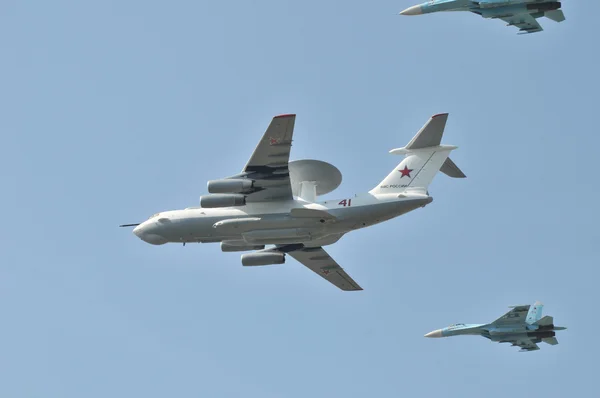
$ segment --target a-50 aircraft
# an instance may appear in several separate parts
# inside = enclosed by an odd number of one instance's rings
[[[341,183],[341,174],[338,169],[327,163],[315,160],[289,161],[295,118],[292,114],[274,117],[243,170],[237,175],[207,182],[209,195],[200,196],[200,207],[158,213],[140,224],[127,224],[121,226],[135,226],[133,233],[148,244],[161,245],[170,242],[186,243],[193,242],[220,242],[222,251],[254,251],[240,256],[243,266],[256,266],[285,263],[286,253],[343,291],[363,290],[328,254],[322,247],[337,242],[345,233],[376,224],[425,206],[433,200],[426,189],[438,171],[456,178],[466,177],[450,159],[448,154],[457,147],[440,144],[448,114],[434,115],[405,147],[389,151],[406,157],[381,183],[367,193],[340,199],[317,202],[316,198],[335,189]],[[265,249],[265,244],[275,246]]]
[[[436,0],[432,0],[421,4],[410,7],[399,13],[402,15],[417,15],[442,11],[469,11],[479,15],[484,18],[497,19],[501,19],[507,23],[507,26],[515,26],[519,28],[519,34],[523,34],[539,32],[543,30],[537,19],[544,16],[557,22],[561,22],[565,20],[564,12],[561,9],[561,2],[553,0]]]
[[[543,303],[537,301],[533,306],[527,305],[515,306],[503,316],[491,323],[487,324],[454,324],[446,328],[433,331],[424,336],[433,338],[440,337],[446,337],[458,335],[480,335],[492,341],[502,343],[510,343],[521,348],[520,352],[539,350],[537,343],[542,342],[552,345],[559,344],[555,336],[555,331],[565,330],[565,327],[554,326],[553,316],[542,316]]]

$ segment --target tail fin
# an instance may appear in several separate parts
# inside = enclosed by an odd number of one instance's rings
[[[429,185],[439,170],[451,177],[462,178],[466,177],[462,171],[449,159],[449,153],[458,147],[453,146],[441,145],[441,140],[448,116],[447,113],[432,116],[429,120],[405,147],[391,150],[390,154],[402,154],[406,155],[402,162],[377,186],[370,191],[371,194],[396,193],[412,190],[416,190],[426,192]]]
[[[543,305],[540,301],[536,301],[536,303],[530,307],[526,318],[526,323],[529,324],[533,324],[537,322],[541,319],[542,315]]]
[[[551,316],[544,316],[544,317],[538,320],[538,321],[534,323],[539,326],[546,326],[553,325],[553,317]]]
[[[544,16],[557,22],[561,22],[565,20],[566,19],[562,10],[554,10],[550,11],[545,11]]]

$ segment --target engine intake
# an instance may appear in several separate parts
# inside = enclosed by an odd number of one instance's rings
[[[246,193],[252,190],[255,181],[248,179],[224,179],[222,180],[212,180],[207,183],[208,192],[212,194]]]
[[[242,254],[241,259],[243,266],[261,266],[266,265],[281,264],[285,263],[285,254],[276,252],[259,252],[255,253]]]
[[[200,206],[203,208],[214,208],[229,207],[244,206],[246,203],[246,199],[244,195],[236,194],[215,194],[211,195],[200,196]]]

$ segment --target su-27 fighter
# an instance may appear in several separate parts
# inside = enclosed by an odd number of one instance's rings
[[[537,21],[537,18],[544,17],[551,19],[557,22],[561,22],[565,20],[564,12],[561,9],[561,2],[552,0],[482,0],[478,1],[468,0],[433,0],[421,4],[410,7],[399,13],[402,15],[417,15],[442,11],[469,11],[477,14],[485,18],[500,19],[507,22],[507,26],[515,26],[519,28],[519,34],[523,34],[539,32],[543,30],[541,26]]]
[[[542,316],[543,303],[537,302],[532,306],[528,305],[509,307],[513,309],[493,322],[488,324],[454,324],[446,328],[433,331],[424,336],[429,338],[446,337],[460,335],[480,335],[492,341],[502,343],[510,343],[521,348],[520,352],[539,350],[537,343],[542,342],[552,345],[559,344],[555,336],[555,331],[565,330],[565,327],[554,326],[553,316]]]
[[[448,114],[434,115],[405,147],[391,150],[392,154],[406,155],[400,164],[369,192],[337,200],[317,201],[317,196],[332,192],[341,182],[341,174],[337,168],[325,162],[314,160],[289,161],[296,115],[289,114],[274,117],[243,170],[234,176],[208,182],[208,195],[200,196],[200,207],[162,212],[139,224],[127,224],[121,226],[135,226],[133,233],[148,244],[161,245],[170,242],[186,243],[195,242],[220,242],[222,252],[253,251],[240,256],[243,266],[258,266],[284,263],[287,254],[342,290],[363,290],[328,254],[322,247],[337,242],[345,233],[380,223],[425,206],[432,201],[427,188],[439,170],[454,178],[466,177],[448,156],[455,146],[440,145]],[[266,250],[265,245],[275,245]]]

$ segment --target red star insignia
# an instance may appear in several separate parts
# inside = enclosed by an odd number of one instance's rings
[[[410,173],[414,170],[412,169],[407,169],[409,168],[405,165],[404,169],[398,170],[402,175],[401,176],[402,179],[405,175],[406,176],[410,178],[411,178]]]
[[[269,145],[274,145],[279,143],[279,139],[278,139],[271,137],[269,139]]]
[[[322,272],[324,275],[328,275],[330,272],[331,271],[324,269],[326,270],[322,270]]]

